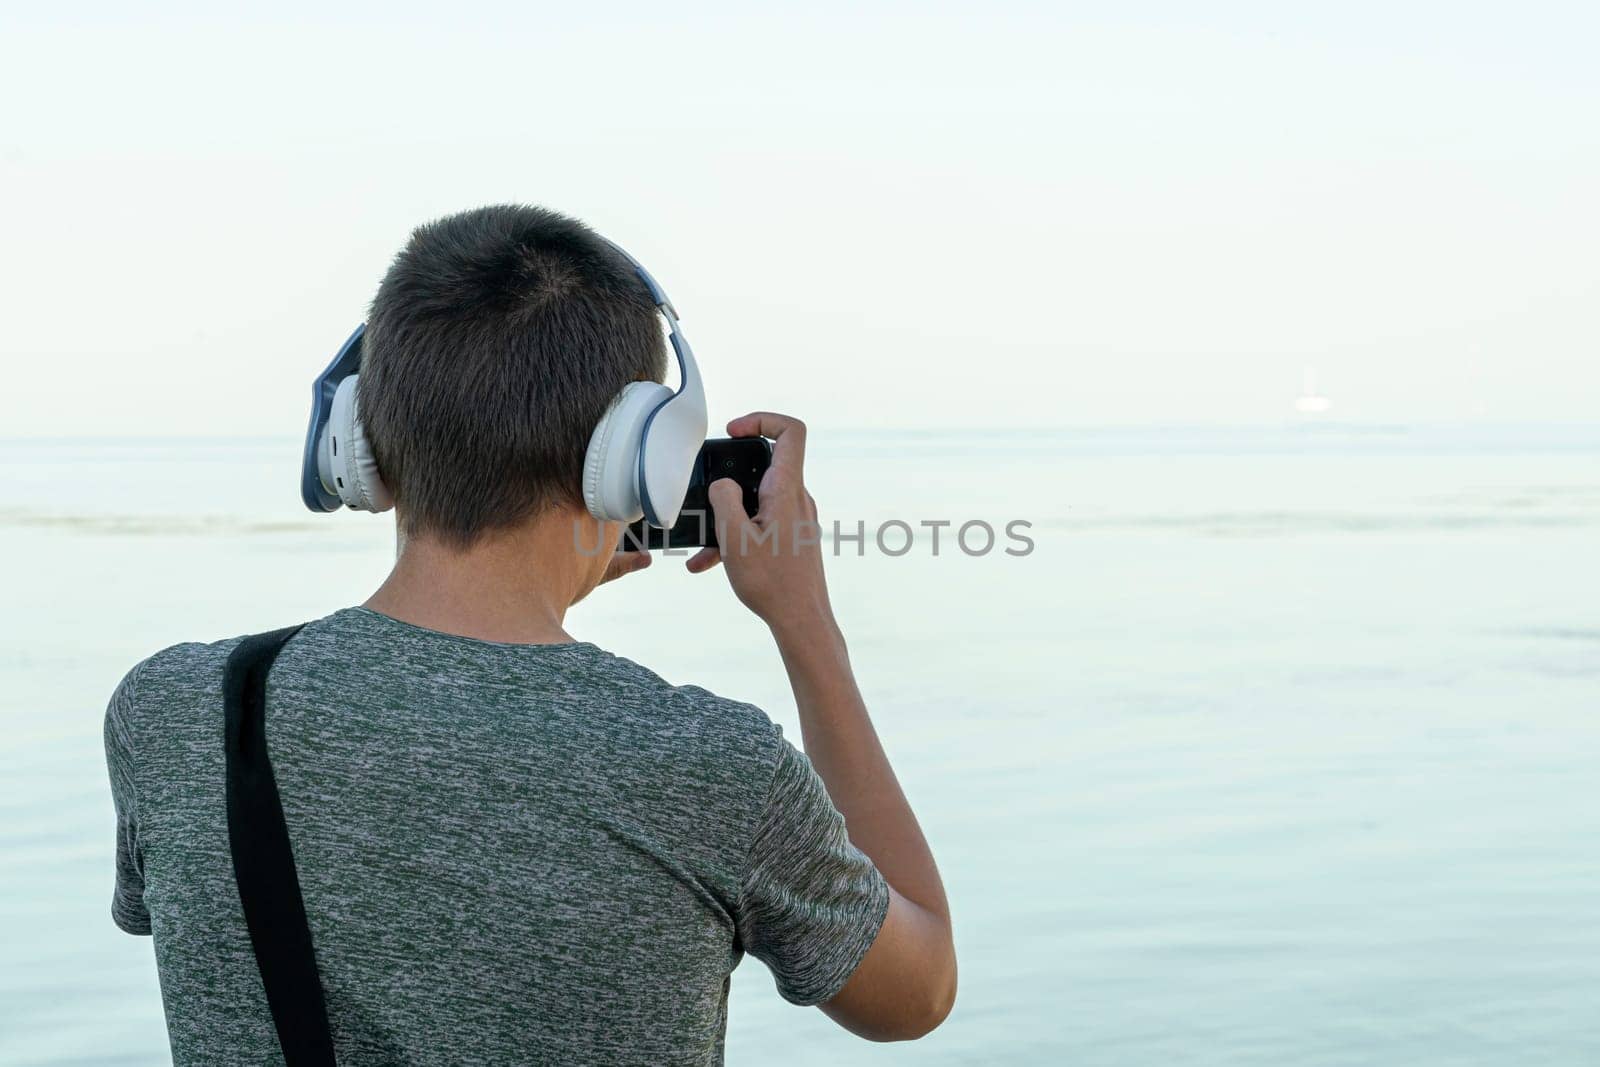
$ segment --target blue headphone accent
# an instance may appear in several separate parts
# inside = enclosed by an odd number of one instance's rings
[[[303,455],[301,489],[302,500],[311,511],[335,512],[342,506],[339,497],[324,487],[318,473],[317,450],[320,437],[328,422],[334,395],[341,381],[359,371],[365,324],[358,326],[341,347],[333,360],[313,383],[313,406]]]

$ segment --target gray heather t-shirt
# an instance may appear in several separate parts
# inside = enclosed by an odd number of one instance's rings
[[[496,644],[432,632],[356,607],[308,625],[284,648],[269,677],[267,732],[341,1064],[457,1063],[720,1064],[730,975],[745,951],[767,963],[784,998],[799,1004],[821,1003],[840,990],[876,936],[887,908],[888,888],[870,861],[852,845],[819,777],[760,710],[693,687],[673,687],[646,669],[588,644],[532,646]],[[118,824],[114,921],[129,933],[152,934],[175,1064],[282,1064],[233,878],[225,815],[221,674],[235,641],[175,646],[137,665],[117,689],[106,715],[106,746]]]

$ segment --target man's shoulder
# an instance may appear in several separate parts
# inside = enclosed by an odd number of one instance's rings
[[[243,639],[242,635],[209,642],[195,641],[178,643],[158,650],[134,666],[127,677],[137,685],[154,686],[191,683],[202,677],[214,675],[219,679],[228,656]]]
[[[182,708],[198,704],[208,707],[217,706],[228,658],[239,644],[255,633],[268,633],[275,627],[264,627],[260,630],[209,641],[190,641],[167,646],[134,665],[121,680],[112,698],[113,711],[119,707],[144,716],[161,714],[163,709]],[[325,631],[340,613],[303,623],[301,629],[312,632]]]
[[[646,728],[677,748],[700,748],[740,755],[761,763],[776,763],[782,732],[764,710],[754,704],[720,695],[697,684],[673,684],[651,669],[624,657],[604,652],[605,678],[603,684],[614,699],[624,700],[646,711],[642,720]]]
[[[185,703],[184,697],[214,696],[219,690],[227,658],[243,637],[238,636],[212,642],[186,642],[163,648],[135,664],[122,678],[113,693],[108,711],[108,719],[122,719],[130,729],[134,722],[162,709]]]

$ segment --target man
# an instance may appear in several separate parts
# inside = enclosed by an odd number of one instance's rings
[[[801,719],[805,756],[756,708],[681,686],[567,634],[564,612],[604,580],[649,563],[645,553],[613,554],[622,525],[589,517],[579,487],[586,442],[609,402],[628,381],[663,378],[666,353],[650,296],[626,260],[580,223],[537,208],[506,206],[468,212],[422,226],[392,264],[371,307],[360,384],[361,413],[383,481],[393,492],[402,545],[391,575],[365,603],[308,624],[283,649],[269,675],[270,749],[339,1063],[721,1063],[730,972],[746,951],[769,965],[782,995],[874,1040],[917,1038],[944,1020],[956,992],[949,914],[937,868],[870,723],[831,610],[803,477],[805,430],[798,420],[763,412],[734,419],[727,432],[775,441],[753,520],[731,480],[710,486],[721,545],[687,561],[695,574],[721,564],[740,600],[769,627],[788,672]],[[224,780],[221,678],[235,640],[168,648],[132,669],[107,710],[106,744],[117,817],[116,923],[154,940],[175,1064],[283,1063],[230,863]]]

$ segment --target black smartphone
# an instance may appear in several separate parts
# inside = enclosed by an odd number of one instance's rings
[[[707,495],[708,485],[723,478],[731,478],[742,488],[745,512],[753,517],[758,507],[758,489],[762,477],[770,465],[772,450],[771,442],[762,437],[709,439],[702,446],[694,465],[682,509],[676,523],[669,529],[652,526],[642,519],[631,524],[623,533],[619,549],[629,551],[704,547],[716,544],[715,518]]]

